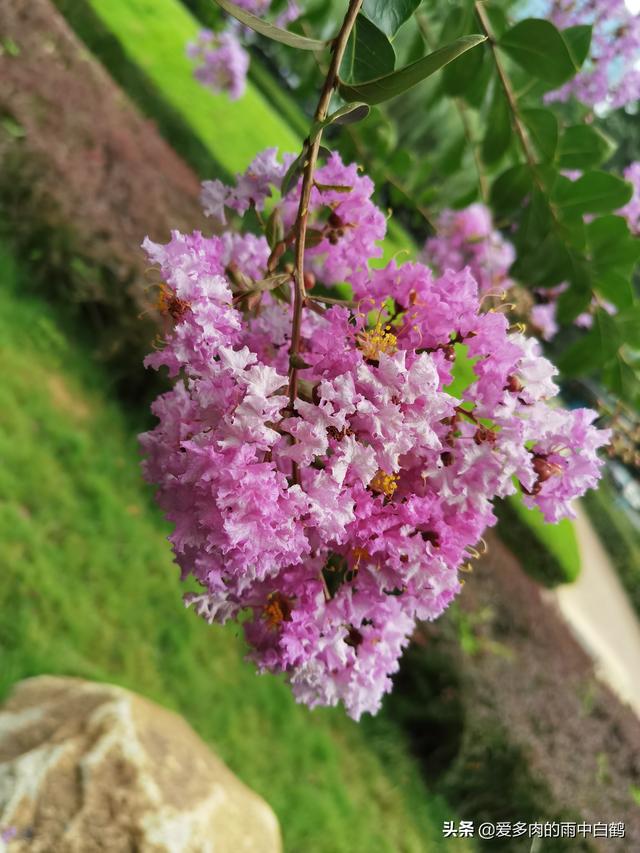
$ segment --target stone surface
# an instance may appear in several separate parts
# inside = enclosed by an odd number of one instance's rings
[[[6,847],[10,853],[53,851],[57,853],[93,853],[97,851],[156,853],[276,853],[282,849],[278,823],[269,806],[235,777],[181,717],[121,688],[77,679],[42,676],[20,682],[0,712],[0,830],[5,837],[13,836]]]

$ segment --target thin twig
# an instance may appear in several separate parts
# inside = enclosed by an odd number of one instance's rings
[[[308,154],[304,170],[300,201],[296,221],[295,267],[295,289],[290,354],[293,359],[298,354],[300,346],[302,313],[306,298],[304,278],[304,257],[310,199],[315,169],[323,131],[319,130],[310,146],[307,140]],[[314,116],[314,122],[322,122],[327,116],[332,94],[338,83],[338,73],[350,33],[362,4],[363,0],[350,0],[347,12],[340,30],[332,46],[332,58]],[[294,406],[297,393],[297,368],[292,365],[289,372],[289,393],[290,407]]]
[[[298,389],[298,368],[295,363],[300,351],[302,315],[306,300],[304,258],[310,199],[316,165],[322,137],[321,127],[311,143],[306,139],[307,157],[304,168],[300,198],[295,227],[296,233],[294,283],[295,287],[290,352],[289,385],[289,409],[294,410]],[[333,93],[339,82],[338,73],[350,34],[364,0],[350,0],[345,17],[339,32],[332,44],[332,57],[314,116],[314,124],[324,121],[327,115]],[[299,482],[298,464],[294,462],[292,474],[294,482]]]
[[[490,46],[498,76],[509,106],[514,127],[519,139],[528,164],[535,173],[536,167],[536,158],[530,143],[527,132],[521,119],[516,98],[497,50],[495,40],[487,14],[481,3],[476,1],[475,8],[479,21]]]

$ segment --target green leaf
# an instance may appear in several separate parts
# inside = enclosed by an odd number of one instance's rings
[[[420,4],[421,0],[364,0],[362,11],[366,17],[388,36],[392,38],[403,23],[410,18]]]
[[[512,137],[511,116],[508,102],[498,81],[495,79],[493,94],[487,117],[486,130],[481,149],[483,161],[488,165],[498,162],[507,150]]]
[[[305,163],[308,153],[306,145],[300,155],[291,163],[291,164],[283,178],[281,186],[281,193],[284,197],[297,183],[304,170]]]
[[[556,87],[570,79],[578,69],[564,39],[552,23],[543,19],[529,18],[518,23],[506,32],[498,42],[498,46],[530,74]]]
[[[597,337],[593,329],[591,331],[576,341],[570,346],[556,359],[558,367],[563,375],[570,377],[580,376],[597,370],[600,364],[600,355]]]
[[[581,284],[574,282],[570,288],[561,295],[558,301],[557,316],[558,322],[563,325],[566,325],[573,322],[577,316],[588,308],[592,298],[592,288],[585,283]]]
[[[485,13],[489,20],[493,36],[499,40],[509,27],[509,21],[505,9],[497,4],[484,2],[483,4]]]
[[[26,136],[26,132],[23,126],[18,123],[9,115],[0,117],[0,126],[11,136],[17,140]]]
[[[342,184],[327,184],[318,182],[314,180],[313,185],[321,192],[328,192],[349,193],[353,191],[353,186],[346,185]]]
[[[442,156],[439,165],[445,175],[450,176],[460,172],[462,160],[468,148],[468,142],[464,133],[459,133],[461,135],[452,137],[446,145]]]
[[[371,111],[369,105],[362,103],[354,102],[343,106],[327,117],[326,121],[322,124],[329,125],[333,124],[346,125],[356,123],[365,119]]]
[[[542,192],[539,187],[534,186],[531,191],[529,203],[523,211],[517,235],[519,254],[539,245],[553,231],[553,220],[546,193]],[[527,275],[518,276],[527,281]]]
[[[370,107],[366,104],[355,102],[341,107],[322,121],[314,121],[309,133],[309,141],[313,142],[321,131],[325,128],[333,124],[344,125],[353,124],[366,118],[370,112]]]
[[[592,213],[606,213],[619,208],[626,204],[630,198],[632,191],[630,186],[622,179],[612,174],[601,171],[591,171],[586,173],[576,181],[559,182],[556,189],[553,200],[564,210],[581,214]]]
[[[561,35],[566,43],[572,58],[575,64],[578,69],[582,66],[589,53],[592,35],[592,25],[578,25],[561,30]]]
[[[615,359],[622,342],[615,321],[606,311],[598,310],[595,315],[592,328],[586,335],[578,340],[561,355],[558,364],[562,372],[569,376],[583,375],[598,370]]]
[[[613,319],[620,335],[622,342],[637,350],[640,349],[640,306],[635,304],[618,313]]]
[[[305,237],[305,248],[307,249],[315,247],[321,243],[324,239],[324,232],[319,229],[313,229],[309,228],[306,232]]]
[[[328,46],[328,42],[308,38],[275,26],[256,16],[228,0],[214,0],[217,4],[226,12],[254,31],[270,39],[295,48],[314,51],[323,50]]]
[[[463,54],[445,67],[442,77],[443,89],[447,95],[463,97],[470,103],[478,100],[477,86],[483,82],[481,78],[487,77],[483,64],[489,67],[489,63],[483,63],[487,53],[483,50],[474,50]],[[455,39],[468,34],[479,27],[473,11],[473,6],[469,4],[452,6],[445,20],[437,43],[447,44]],[[489,77],[484,82],[481,95],[480,102],[484,100],[489,83]]]
[[[340,77],[344,80],[350,82],[365,80],[394,71],[396,58],[394,49],[387,37],[384,33],[363,15],[359,14],[356,19],[353,29],[350,35],[340,69]]]
[[[508,169],[497,178],[492,185],[490,193],[490,202],[498,217],[506,216],[519,208],[526,195],[530,192],[532,185],[532,178],[530,169],[525,164],[519,164]]]
[[[264,292],[273,290],[286,283],[291,281],[291,275],[287,273],[278,273],[261,280],[256,281],[252,283],[251,290]]]
[[[265,235],[270,248],[273,250],[276,245],[284,239],[284,227],[281,214],[279,207],[275,207],[273,211],[270,215],[266,223],[265,230]]]
[[[547,287],[559,284],[567,279],[573,271],[571,257],[565,244],[554,231],[550,230],[540,241],[527,249],[521,248],[518,253],[517,260],[513,267],[512,273],[515,277],[531,286]]]
[[[576,125],[565,128],[560,140],[558,161],[561,168],[566,169],[577,169],[582,170],[600,165],[613,153],[613,144],[607,137],[596,128],[591,125]]]
[[[599,295],[616,306],[621,309],[628,308],[633,304],[634,298],[633,288],[630,276],[624,274],[613,270],[609,270],[601,274],[596,273],[594,285]]]
[[[341,95],[347,101],[360,101],[371,105],[380,103],[402,93],[437,71],[457,57],[486,40],[485,36],[477,35],[463,37],[407,66],[391,73],[368,81],[349,85],[341,83],[339,89]]]
[[[640,258],[640,241],[631,235],[626,221],[622,216],[608,215],[597,218],[587,225],[587,233],[590,252],[592,256],[594,269],[599,273],[606,274],[613,270],[626,273],[630,277],[633,268]]]
[[[12,57],[16,57],[20,55],[21,51],[20,47],[13,39],[9,37],[5,37],[0,40],[0,55],[5,53]]]
[[[630,365],[619,356],[609,365],[603,370],[602,377],[605,386],[617,397],[632,406],[637,406],[638,402],[640,383],[638,375]]]
[[[542,161],[552,161],[555,155],[558,143],[559,126],[557,118],[550,109],[523,109],[521,115],[530,135],[532,141],[539,154]]]
[[[495,72],[495,66],[488,53],[484,48],[480,48],[477,52],[481,55],[482,60],[475,78],[469,81],[468,86],[461,96],[468,104],[478,110],[482,109],[490,86],[491,80]]]
[[[473,50],[462,55],[447,65],[443,72],[442,80],[444,91],[451,96],[464,96],[480,75],[485,55],[484,50]]]

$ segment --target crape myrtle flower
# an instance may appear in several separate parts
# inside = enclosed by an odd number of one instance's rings
[[[592,25],[591,46],[589,56],[579,73],[559,89],[547,95],[549,100],[567,101],[572,95],[583,103],[598,108],[617,109],[640,99],[640,15],[631,11],[623,0],[552,0],[546,4],[544,17],[549,18],[560,30],[579,25]]]
[[[307,300],[298,350],[299,394],[291,400],[289,384],[292,309],[290,260],[301,184],[282,195],[282,178],[290,161],[267,149],[232,186],[209,181],[202,192],[206,211],[223,223],[250,210],[280,217],[283,231],[276,241],[228,227],[220,236],[174,233],[166,246],[145,241],[145,250],[163,277],[157,306],[165,318],[164,340],[147,359],[148,367],[167,369],[175,384],[152,405],[158,424],[141,437],[145,478],[156,486],[158,502],[174,527],[169,539],[184,578],[193,577],[202,588],[185,599],[208,622],[240,621],[258,671],[284,674],[296,698],[310,706],[343,704],[352,717],[377,712],[417,621],[436,619],[461,590],[460,574],[487,528],[495,523],[493,500],[519,492],[551,522],[572,513],[571,502],[598,481],[601,463],[597,453],[609,435],[593,426],[594,412],[558,407],[555,370],[535,341],[512,329],[502,311],[488,308],[470,266],[434,272],[422,263],[389,264],[374,270],[368,262],[379,255],[387,221],[372,200],[372,181],[334,153],[316,172],[309,213],[309,229],[316,235],[306,252],[311,298],[319,284],[329,291],[336,281],[350,285],[354,300],[323,308],[322,295]],[[472,373],[467,386],[453,393],[452,378],[463,361]]]
[[[246,79],[249,66],[249,56],[234,33],[230,30],[216,33],[207,29],[202,29],[195,40],[187,45],[187,56],[195,62],[194,77],[202,84],[216,93],[227,92],[231,100],[237,100],[244,94],[246,87]]]
[[[514,248],[493,225],[491,213],[487,207],[480,203],[475,203],[461,210],[446,210],[441,213],[436,224],[436,235],[428,239],[422,252],[422,260],[442,274],[449,269],[459,272],[468,266],[481,292],[497,294],[511,287],[513,283],[509,277],[509,270],[515,259]]]

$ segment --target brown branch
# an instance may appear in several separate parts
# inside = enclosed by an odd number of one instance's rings
[[[320,128],[311,144],[307,142],[308,154],[304,170],[300,201],[296,221],[295,274],[295,290],[290,354],[293,358],[299,353],[302,313],[306,297],[304,278],[304,257],[310,198],[322,134]],[[338,72],[350,34],[362,4],[363,0],[350,0],[347,12],[340,30],[332,45],[332,58],[314,116],[314,122],[322,122],[326,118],[333,92],[338,83]],[[292,407],[297,395],[297,368],[291,365],[289,373],[289,398]]]
[[[513,125],[528,163],[535,173],[536,158],[531,146],[526,130],[521,119],[516,98],[497,50],[495,40],[487,14],[481,3],[476,0],[475,4],[475,10],[482,28],[487,38],[494,60],[497,73],[511,112]]]

